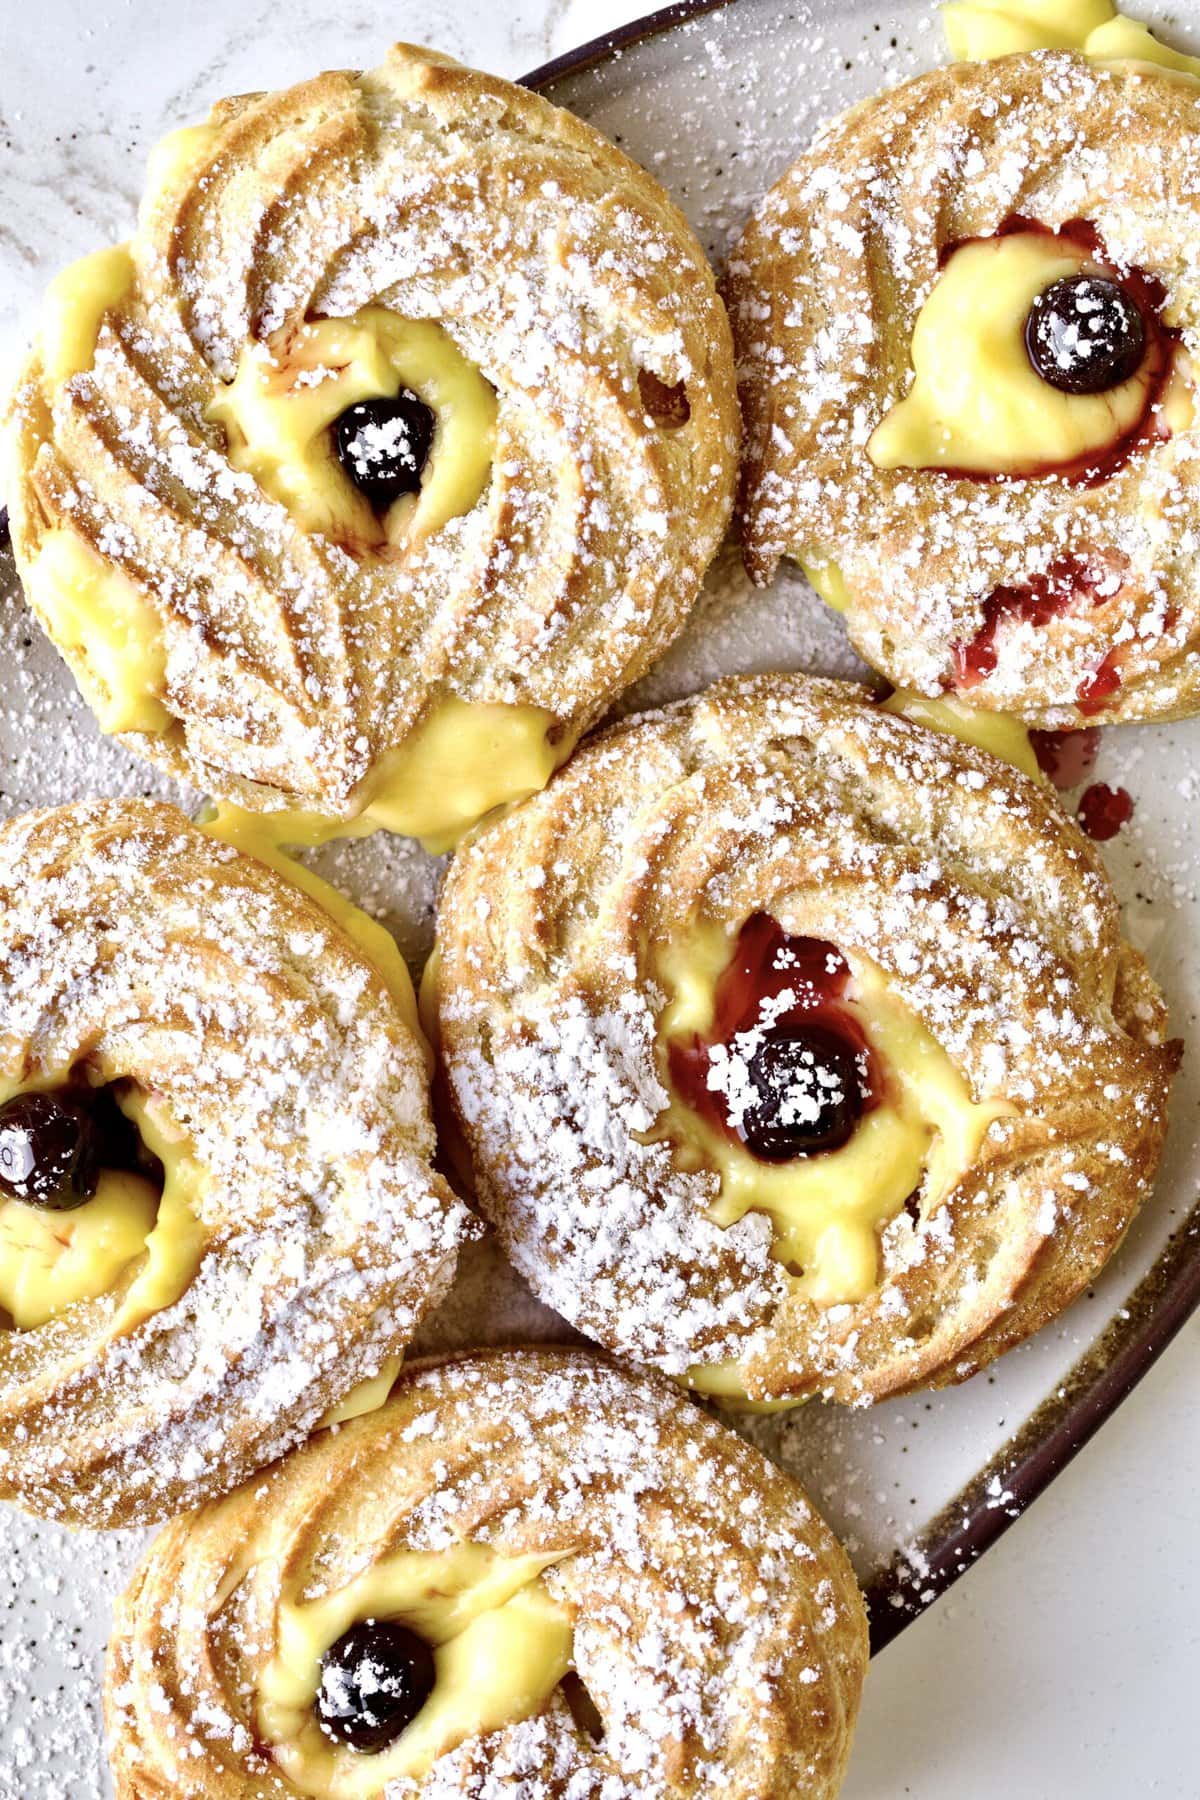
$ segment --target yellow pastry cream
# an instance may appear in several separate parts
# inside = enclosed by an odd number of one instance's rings
[[[906,1206],[926,1217],[974,1163],[990,1125],[1011,1109],[1005,1100],[976,1099],[947,1054],[873,961],[817,939],[790,937],[768,914],[758,913],[733,936],[720,924],[701,928],[659,958],[655,976],[667,995],[657,1038],[670,1101],[653,1134],[669,1141],[681,1168],[715,1170],[721,1184],[709,1215],[723,1227],[756,1210],[772,1219],[774,1256],[791,1271],[797,1293],[821,1307],[863,1300],[879,1281],[879,1234]],[[737,1391],[736,1377],[726,1370],[695,1369],[688,1378],[707,1391]],[[768,1075],[769,1060],[782,1042],[793,1056]]]
[[[980,711],[956,696],[932,698],[906,690],[896,690],[882,705],[881,710],[897,714],[929,729],[945,733],[996,756],[1028,776],[1042,778],[1036,755],[1027,729],[1021,721],[1006,713]]]
[[[18,1330],[33,1330],[66,1312],[76,1302],[95,1299],[111,1291],[129,1271],[133,1274],[112,1324],[114,1335],[122,1335],[175,1302],[192,1280],[200,1261],[204,1239],[196,1216],[196,1201],[204,1175],[185,1136],[173,1125],[163,1100],[124,1085],[113,1090],[116,1105],[135,1126],[142,1143],[162,1167],[161,1188],[138,1170],[100,1168],[92,1196],[64,1211],[21,1199],[0,1197],[0,1308]],[[59,1087],[60,1083],[46,1081],[36,1089],[11,1085],[0,1093],[0,1104],[19,1094]],[[87,1103],[87,1088],[73,1090]]]
[[[954,247],[915,320],[911,343],[913,386],[879,423],[866,446],[869,458],[878,468],[937,468],[980,475],[1021,474],[1062,469],[1101,455],[1136,430],[1147,411],[1163,369],[1150,349],[1130,378],[1098,392],[1067,392],[1038,375],[1026,346],[1026,325],[1035,302],[1058,282],[1085,275],[1103,280],[1108,272],[1087,243],[1061,233],[1018,228]]]
[[[464,701],[453,695],[442,697],[403,743],[383,756],[363,785],[358,815],[349,820],[331,819],[315,812],[285,810],[252,815],[233,806],[221,808],[223,818],[242,821],[240,828],[263,844],[309,849],[336,838],[365,836],[379,828],[414,838],[435,855],[452,849],[468,829],[488,813],[538,792],[571,751],[578,735],[556,730],[555,716],[550,710],[527,705]]]
[[[442,326],[370,306],[351,318],[314,320],[290,334],[286,343],[248,345],[233,381],[213,395],[208,417],[225,427],[232,466],[249,472],[303,527],[365,552],[396,555],[473,507],[487,488],[496,441],[496,394]],[[280,842],[303,844],[379,828],[417,837],[439,852],[448,848],[486,812],[540,789],[571,748],[572,738],[554,733],[555,714],[538,706],[465,701],[451,694],[436,700],[405,741],[383,756],[361,786],[359,818],[348,822],[310,814],[288,815],[271,827]],[[164,733],[173,723],[166,701],[166,654],[159,614],[131,577],[108,563],[66,523],[46,531],[26,582],[31,601],[62,650],[104,732]],[[360,403],[393,399],[403,391],[429,412],[433,438],[414,485],[380,513],[350,477],[334,446],[333,425]],[[53,383],[90,370],[105,312],[123,299],[134,277],[130,254],[122,247],[84,258],[51,284],[41,342],[43,363]],[[167,139],[151,162],[152,193],[204,156],[207,130],[197,126]]]
[[[256,1705],[258,1733],[283,1773],[299,1792],[326,1800],[373,1800],[394,1780],[423,1778],[438,1757],[467,1740],[533,1715],[540,1710],[571,1667],[574,1634],[572,1614],[548,1590],[542,1575],[557,1556],[504,1557],[482,1545],[460,1543],[435,1552],[403,1550],[382,1558],[343,1585],[305,1599],[285,1595],[276,1614],[277,1652],[260,1674]],[[403,1626],[432,1650],[432,1682],[409,1722],[381,1749],[364,1749],[336,1740],[319,1717],[319,1702],[330,1684],[329,1657],[357,1625],[384,1621]]]
[[[51,283],[46,294],[39,340],[40,355],[47,377],[53,383],[61,383],[92,368],[104,315],[124,299],[135,280],[133,261],[127,246],[106,248],[83,257],[60,273]]]
[[[1142,24],[1119,12],[1109,0],[958,0],[942,7],[942,18],[948,46],[955,60],[989,60],[1010,54],[1045,49],[1072,49],[1100,61],[1128,61],[1152,64],[1195,78],[1200,76],[1200,60],[1169,49]]]
[[[428,535],[474,506],[488,485],[495,444],[495,392],[442,326],[433,321],[409,319],[374,305],[348,318],[316,319],[272,344],[251,343],[243,352],[234,380],[213,397],[206,416],[225,427],[231,466],[250,473],[265,491],[284,505],[304,531],[317,532],[355,549],[396,547]],[[396,397],[403,389],[417,396],[434,415],[433,439],[416,491],[400,495],[381,517],[351,479],[335,451],[331,429],[343,413],[363,402]]]

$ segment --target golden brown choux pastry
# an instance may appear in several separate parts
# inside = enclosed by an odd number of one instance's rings
[[[581,733],[678,635],[729,517],[738,445],[729,325],[699,244],[661,186],[597,132],[528,90],[401,44],[371,73],[327,72],[286,91],[233,98],[159,148],[131,243],[88,259],[55,282],[15,404],[12,528],[17,564],[34,610],[65,655],[106,731],[221,798],[445,840],[493,805],[539,786]]]
[[[482,1351],[404,1372],[384,1409],[324,1434],[230,1496],[170,1525],[150,1550],[119,1607],[108,1658],[106,1709],[117,1800],[283,1800],[302,1794],[326,1800],[513,1800],[690,1800],[720,1792],[736,1800],[832,1800],[847,1762],[867,1655],[865,1613],[847,1558],[794,1483],[659,1377],[641,1376],[577,1351]]]
[[[1122,940],[1118,907],[1099,857],[1042,782],[989,753],[881,707],[856,685],[773,675],[722,681],[700,697],[622,723],[588,741],[545,790],[464,844],[447,874],[426,1001],[436,1019],[454,1126],[482,1208],[536,1294],[609,1350],[687,1377],[702,1391],[765,1403],[822,1394],[850,1404],[966,1377],[1043,1325],[1098,1274],[1148,1191],[1159,1156],[1178,1045],[1167,1043],[1164,1005],[1140,955]]]

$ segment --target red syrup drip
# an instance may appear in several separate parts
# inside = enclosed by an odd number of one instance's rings
[[[1135,801],[1125,788],[1113,788],[1104,783],[1097,783],[1088,787],[1080,798],[1077,817],[1083,831],[1095,841],[1107,841],[1114,837],[1133,815]]]
[[[1039,767],[1058,790],[1063,791],[1079,786],[1091,772],[1098,753],[1100,734],[1099,727],[1086,727],[1078,730],[1031,730],[1029,735]]]
[[[1082,682],[1077,691],[1077,703],[1081,712],[1089,717],[1104,710],[1110,697],[1119,691],[1122,684],[1120,665],[1122,658],[1122,650],[1115,646],[1106,655],[1093,674]]]
[[[1022,215],[1010,215],[993,236],[1033,233],[1074,243],[1134,300],[1144,321],[1147,345],[1140,372],[1147,378],[1144,403],[1138,419],[1108,445],[1064,464],[1032,464],[1026,469],[1001,474],[954,468],[937,471],[957,479],[1000,483],[1047,478],[1084,486],[1099,486],[1127,463],[1139,446],[1170,436],[1159,406],[1182,334],[1163,320],[1167,291],[1157,278],[1136,267],[1121,268],[1110,258],[1100,232],[1089,220],[1073,219],[1056,231]],[[1025,583],[1000,585],[985,600],[983,623],[973,639],[953,646],[954,686],[965,692],[992,673],[997,665],[996,637],[1005,620],[1014,619],[1040,626],[1065,613],[1085,611],[1113,597],[1120,590],[1122,573],[1110,557],[1065,556]],[[1122,685],[1118,657],[1113,651],[1080,686],[1077,698],[1082,712],[1099,712]],[[963,243],[992,241],[976,237],[945,245],[938,262],[943,267]]]
[[[713,1027],[707,1039],[696,1033],[669,1043],[668,1065],[675,1092],[703,1119],[745,1149],[750,1148],[729,1117],[725,1094],[707,1087],[711,1048],[715,1045],[729,1046],[738,1034],[755,1028],[765,1003],[791,989],[795,1002],[772,1020],[775,1027],[819,1025],[854,1053],[866,1057],[867,1074],[860,1113],[865,1114],[880,1104],[884,1079],[877,1054],[843,999],[851,971],[840,951],[826,940],[788,935],[769,914],[758,912],[742,925],[731,958],[715,986]]]
[[[1022,584],[997,586],[984,603],[984,620],[973,639],[953,646],[956,688],[966,692],[993,673],[998,663],[997,636],[1009,620],[1043,626],[1057,617],[1094,608],[1120,590],[1122,575],[1112,565],[1068,554],[1054,561],[1047,570]],[[1112,692],[1120,683],[1120,675],[1113,668]],[[1087,690],[1093,677],[1082,686]]]

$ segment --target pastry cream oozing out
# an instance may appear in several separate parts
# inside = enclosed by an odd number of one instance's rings
[[[126,296],[134,280],[134,265],[129,249],[123,245],[103,249],[82,258],[60,273],[49,285],[45,299],[38,343],[47,381],[57,385],[91,369],[104,316]]]
[[[260,1677],[257,1698],[257,1730],[287,1778],[300,1792],[330,1800],[373,1800],[393,1780],[423,1777],[438,1757],[466,1740],[534,1715],[544,1704],[571,1666],[574,1633],[571,1612],[551,1595],[540,1577],[557,1556],[504,1557],[484,1546],[463,1543],[438,1552],[401,1551],[383,1559],[339,1589],[309,1600],[283,1599],[276,1616],[277,1652]],[[353,1624],[369,1618],[400,1621],[434,1647],[436,1685],[414,1720],[386,1750],[368,1755],[336,1745],[320,1728],[313,1709],[321,1678],[321,1657]]]
[[[119,1095],[118,1104],[137,1126],[145,1145],[163,1163],[164,1181],[161,1196],[143,1177],[124,1171],[103,1171],[94,1196],[73,1211],[52,1211],[14,1200],[0,1202],[0,1304],[18,1329],[34,1329],[63,1314],[72,1304],[108,1293],[139,1256],[144,1258],[125,1295],[112,1326],[114,1336],[130,1332],[144,1320],[174,1303],[187,1288],[199,1265],[204,1242],[195,1207],[204,1177],[186,1139],[172,1126],[158,1101],[132,1090]],[[0,1091],[0,1101],[21,1090],[15,1083]]]
[[[1108,0],[963,0],[941,7],[947,43],[955,60],[988,60],[1015,53],[1049,49],[1076,50],[1097,61],[1144,62],[1195,78],[1200,77],[1200,60],[1174,51],[1154,37],[1144,25],[1119,12]]]
[[[852,975],[844,999],[881,1059],[887,1082],[879,1104],[864,1115],[842,1148],[778,1163],[764,1162],[675,1097],[655,1125],[654,1137],[670,1139],[681,1167],[714,1169],[721,1185],[709,1216],[727,1227],[752,1210],[768,1213],[774,1226],[773,1253],[795,1273],[796,1292],[820,1306],[859,1301],[871,1292],[878,1279],[879,1233],[918,1191],[923,1215],[933,1210],[975,1161],[988,1127],[1009,1108],[1004,1101],[973,1101],[966,1082],[926,1027],[895,995],[884,973],[864,956],[846,955]],[[669,999],[659,1021],[658,1040],[666,1064],[666,1045],[711,1030],[717,982],[729,963],[733,939],[722,925],[702,927],[659,959],[656,974]]]
[[[69,665],[103,732],[165,732],[172,718],[163,701],[166,683],[166,657],[159,615],[130,578],[106,561],[85,542],[69,524],[47,530],[24,580],[28,596]]]
[[[319,1420],[315,1429],[325,1429],[377,1411],[386,1402],[403,1366],[403,1354],[398,1354],[385,1360],[376,1374],[363,1380],[353,1388]]]
[[[931,698],[900,688],[882,704],[881,710],[900,715],[930,729],[944,733],[993,754],[1025,774],[1040,780],[1042,776],[1028,731],[1021,721],[1005,713],[982,711],[955,697]]]
[[[234,380],[212,398],[206,415],[226,428],[230,464],[251,474],[265,491],[284,505],[302,528],[363,549],[397,546],[430,535],[453,518],[471,510],[487,486],[495,445],[495,392],[439,323],[406,318],[374,305],[348,318],[317,319],[273,344],[250,343],[243,352]],[[330,429],[342,411],[364,400],[394,397],[404,387],[414,392],[435,413],[435,432],[419,493],[399,497],[381,521],[344,471],[334,451]]]
[[[915,377],[910,391],[884,417],[868,441],[867,454],[878,468],[946,468],[986,474],[1023,473],[1037,467],[1062,467],[1103,449],[1135,429],[1146,408],[1150,376],[1145,366],[1125,382],[1101,394],[1077,395],[1056,390],[1036,374],[1025,347],[1024,328],[1033,300],[1058,280],[1081,273],[1104,274],[1084,246],[1039,232],[1017,232],[966,243],[954,250],[919,313],[912,334],[911,355]]]
[[[168,134],[153,146],[148,157],[144,199],[142,207],[143,215],[170,189],[180,186],[196,174],[221,133],[218,126],[200,124],[180,128]]]
[[[316,846],[335,838],[362,836],[380,828],[417,839],[435,855],[450,850],[483,815],[541,790],[572,749],[576,736],[565,732],[552,744],[549,735],[557,720],[550,710],[528,705],[465,701],[450,695],[440,699],[405,741],[383,756],[361,786],[361,812],[348,822],[298,810],[249,815],[233,807],[221,808],[224,817],[255,821],[243,829],[258,834],[259,842],[303,848]]]
[[[850,603],[850,594],[840,567],[829,553],[814,546],[800,558],[801,568],[807,580],[822,600],[833,610],[839,613],[845,613]]]

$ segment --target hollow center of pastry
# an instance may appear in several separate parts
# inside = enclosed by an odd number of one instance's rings
[[[1053,233],[1026,219],[1013,219],[995,235],[954,245],[915,322],[911,344],[913,385],[877,426],[868,443],[868,456],[879,469],[928,468],[963,477],[1059,475],[1091,485],[1110,476],[1144,437],[1166,437],[1191,419],[1191,398],[1176,352],[1179,335],[1164,322],[1165,291],[1149,274],[1112,265],[1094,228],[1081,220]]]
[[[715,1170],[721,1187],[710,1216],[728,1226],[753,1209],[769,1214],[774,1228],[774,1253],[793,1273],[803,1294],[822,1305],[861,1300],[877,1285],[880,1231],[907,1205],[931,1211],[975,1160],[998,1106],[974,1103],[965,1081],[921,1021],[896,997],[881,969],[821,939],[789,935],[771,916],[758,912],[745,921],[732,941],[723,927],[704,928],[659,962],[658,975],[669,996],[658,1031],[671,1101],[655,1132],[671,1141],[680,1166]]]
[[[476,505],[489,483],[496,438],[495,391],[442,327],[433,321],[408,319],[377,305],[348,318],[315,320],[279,339],[245,346],[234,379],[209,402],[207,416],[225,427],[230,465],[252,475],[304,531],[321,534],[357,554],[394,552],[425,538]]]
[[[283,1773],[301,1792],[335,1800],[360,1800],[382,1793],[389,1781],[423,1778],[438,1758],[467,1740],[529,1717],[542,1708],[571,1669],[574,1635],[572,1613],[550,1593],[542,1575],[557,1556],[503,1557],[485,1546],[461,1543],[439,1552],[400,1551],[380,1560],[341,1587],[310,1598],[284,1599],[279,1610],[276,1654],[261,1672],[257,1700],[258,1731]]]
[[[79,1078],[48,1085],[0,1090],[0,1315],[17,1330],[33,1330],[60,1316],[78,1302],[99,1298],[130,1276],[115,1326],[126,1331],[179,1297],[196,1270],[202,1245],[194,1209],[201,1173],[183,1137],[168,1124],[162,1109],[127,1082],[97,1088]]]

